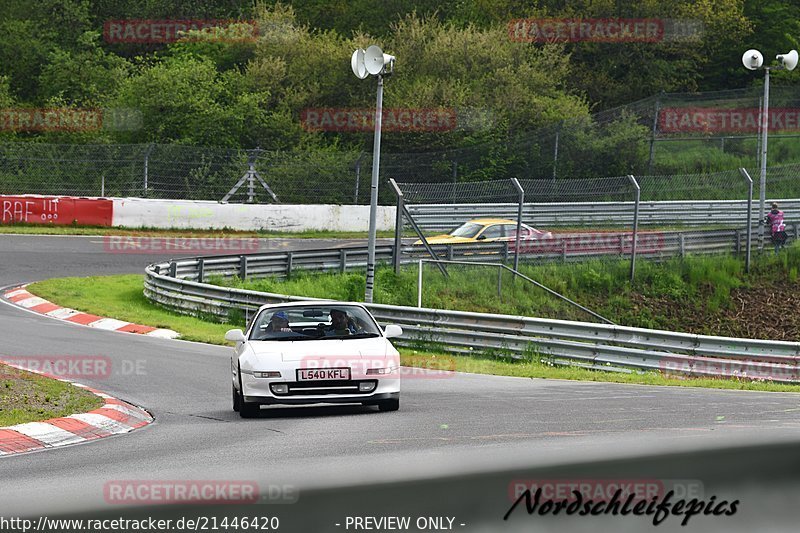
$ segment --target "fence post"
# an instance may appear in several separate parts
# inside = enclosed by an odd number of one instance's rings
[[[291,278],[292,274],[293,266],[293,252],[289,252],[287,253],[286,274],[286,278],[287,280]]]
[[[177,277],[177,264],[174,260],[170,262],[169,271],[169,276],[175,278]]]
[[[343,273],[346,271],[347,251],[344,249],[340,249],[340,272]]]
[[[753,193],[753,181],[749,174],[745,168],[740,168],[740,173],[746,180],[748,184],[747,218],[746,223],[747,228],[746,249],[746,272],[750,273],[751,257],[752,229],[752,215]]]
[[[418,276],[417,305],[418,309],[422,307],[422,297],[423,275],[423,260],[419,258]]]
[[[679,253],[681,258],[685,258],[685,237],[684,233],[680,233],[679,236]]]
[[[241,280],[245,280],[247,276],[247,265],[248,259],[246,255],[241,255],[240,258],[239,272],[239,276]]]
[[[552,177],[553,180],[557,179],[557,167],[559,146],[560,134],[561,129],[564,123],[563,119],[557,126],[554,144],[553,174]]]
[[[522,221],[525,192],[518,179],[514,177],[511,180],[518,193],[518,200],[517,223],[515,240],[514,263],[514,270],[519,271],[519,261],[521,229]],[[516,276],[515,272],[514,276]]]
[[[637,244],[640,196],[641,190],[637,181],[633,175],[629,175],[628,177],[634,189],[634,214],[632,234],[631,255],[630,280],[633,284],[635,277],[635,268]]]
[[[156,144],[150,143],[147,148],[145,152],[144,159],[144,172],[143,183],[145,195],[147,193],[149,184],[149,157]]]
[[[653,116],[650,144],[648,167],[648,174],[653,174],[653,169],[655,144],[657,133],[658,121],[658,117],[660,110],[660,105],[661,93],[656,98],[654,115]]]
[[[197,279],[198,283],[203,283],[204,281],[204,267],[205,259],[203,258],[199,258],[198,261],[198,270]]]
[[[404,205],[403,206],[403,212],[412,227],[428,253],[435,261],[437,267],[445,278],[449,277],[448,273],[444,265],[439,260],[438,256],[428,242],[422,231]]]
[[[404,210],[404,195],[394,179],[390,177],[389,182],[396,195],[397,200],[396,207],[395,233],[394,240],[393,256],[392,260],[395,273],[399,274],[401,265],[402,243],[403,216]]]
[[[361,159],[363,152],[359,156],[357,160],[355,165],[356,177],[355,182],[354,201],[354,205],[358,205],[358,200],[360,181]]]

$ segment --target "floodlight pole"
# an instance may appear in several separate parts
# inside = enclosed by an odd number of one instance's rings
[[[770,67],[764,67],[765,73],[765,79],[761,125],[762,134],[761,147],[760,172],[759,220],[759,227],[760,249],[763,250],[764,244],[764,223],[766,196],[766,180],[767,158],[767,146],[769,123],[769,95]]]
[[[373,155],[370,210],[368,250],[367,268],[365,290],[365,303],[372,303],[373,297],[375,262],[376,230],[376,222],[379,180],[380,154],[382,115],[383,83],[383,76],[379,74],[378,79],[377,97],[375,117],[375,125]]]

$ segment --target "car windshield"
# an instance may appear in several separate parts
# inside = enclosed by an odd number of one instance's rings
[[[359,306],[349,305],[303,305],[305,306],[269,308],[263,310],[256,318],[250,332],[249,340],[272,341],[296,341],[322,339],[351,339],[377,337],[381,335],[379,328],[368,312]]]
[[[468,222],[450,232],[451,236],[467,238],[472,238],[476,236],[480,231],[483,227],[482,225],[470,222]]]

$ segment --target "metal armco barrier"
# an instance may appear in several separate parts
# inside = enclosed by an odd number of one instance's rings
[[[513,355],[538,358],[557,364],[571,364],[595,369],[625,371],[629,369],[658,370],[696,376],[722,376],[769,380],[779,382],[800,382],[800,343],[718,337],[592,323],[375,304],[367,304],[370,310],[382,324],[395,323],[403,326],[404,334],[398,340],[400,344],[430,342],[450,352],[465,353],[476,350],[493,350]],[[296,269],[314,270],[364,267],[366,249],[352,248],[342,251],[313,251],[293,252],[289,262],[287,253],[211,258],[194,258],[151,265],[146,268],[144,294],[150,300],[182,314],[211,313],[224,318],[234,308],[250,314],[263,304],[305,300],[309,298],[222,287],[194,281],[210,275],[229,277],[240,275],[243,267],[250,276],[256,273],[290,275],[288,265]],[[391,247],[382,247],[379,257],[388,263],[391,256]],[[475,253],[473,247],[473,255],[485,260],[485,255]],[[730,251],[731,244],[729,240],[723,247]]]
[[[706,226],[732,225],[743,228],[747,217],[747,200],[705,200],[701,201],[664,201],[640,203],[639,226],[667,225]],[[633,222],[634,202],[584,202],[570,204],[567,210],[563,205],[551,203],[524,203],[522,218],[526,224],[540,228],[630,226]],[[486,217],[516,220],[519,205],[515,203],[471,204],[412,204],[405,205],[422,231],[448,231],[471,219]],[[786,214],[787,222],[800,222],[800,199],[780,199],[776,200]],[[754,213],[756,221],[767,213]]]

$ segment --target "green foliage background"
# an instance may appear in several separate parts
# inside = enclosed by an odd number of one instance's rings
[[[648,126],[625,114],[606,125],[593,122],[591,113],[667,91],[722,90],[760,84],[760,78],[740,68],[741,50],[758,46],[768,55],[800,47],[800,5],[779,0],[581,0],[570,2],[555,0],[389,1],[303,0],[287,3],[258,0],[5,0],[0,7],[0,107],[87,107],[139,110],[143,127],[122,131],[28,133],[3,130],[0,142],[17,141],[60,143],[164,143],[231,148],[255,148],[307,155],[321,165],[329,165],[334,154],[343,154],[340,163],[371,147],[370,134],[306,131],[299,120],[302,110],[313,107],[356,108],[373,106],[375,84],[354,78],[348,64],[353,49],[375,43],[398,57],[395,74],[387,83],[384,107],[443,108],[482,112],[491,119],[479,127],[440,133],[388,133],[384,137],[384,152],[402,154],[467,149],[470,161],[459,175],[460,180],[487,179],[517,175],[550,156],[551,148],[530,143],[522,151],[516,141],[532,131],[572,121],[564,140],[579,148],[560,170],[566,175],[618,175],[641,171],[647,156]],[[692,20],[703,24],[699,42],[541,44],[513,42],[508,35],[509,20],[530,17],[655,17]],[[256,20],[259,29],[256,39],[240,40],[241,27],[233,24],[213,37],[197,33],[173,44],[108,43],[103,38],[103,23],[121,19],[215,19]],[[427,179],[450,179],[450,165],[431,160]],[[776,72],[774,83],[800,87],[796,74]],[[699,167],[728,168],[740,161],[724,157]],[[681,162],[680,170],[695,166],[710,154],[706,150],[691,161]]]

